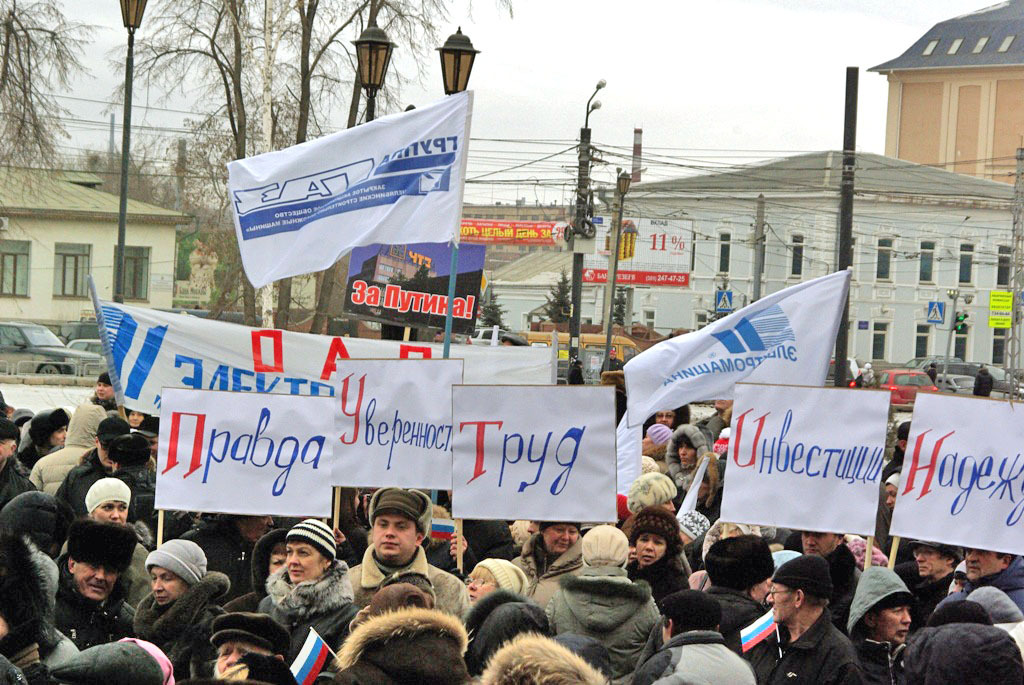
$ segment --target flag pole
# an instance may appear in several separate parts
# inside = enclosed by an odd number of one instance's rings
[[[459,243],[457,241],[452,244],[452,253],[449,278],[447,303],[443,347],[443,358],[448,359],[450,354],[451,336],[453,320],[453,307],[455,295],[457,270],[458,266]]]
[[[897,554],[900,542],[900,536],[893,536],[888,563],[888,567],[891,571],[895,567]]]
[[[873,559],[874,542],[875,540],[873,535],[867,537],[866,542],[866,546],[864,564],[865,569],[868,567],[873,565],[872,561]]]

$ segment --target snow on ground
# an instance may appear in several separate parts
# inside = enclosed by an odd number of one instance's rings
[[[45,385],[7,384],[0,381],[0,389],[7,404],[17,409],[26,408],[36,412],[48,408],[62,407],[69,411],[87,401],[93,391],[93,387]]]

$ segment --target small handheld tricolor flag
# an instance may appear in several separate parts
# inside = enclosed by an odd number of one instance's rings
[[[773,611],[769,610],[768,612],[740,631],[741,645],[742,652],[746,652],[758,644],[771,634],[775,630],[776,626],[773,615]]]
[[[290,668],[292,674],[298,685],[312,685],[326,664],[329,656],[335,656],[333,652],[317,632],[311,627],[302,648]]]
[[[451,540],[455,537],[456,527],[455,521],[450,519],[432,519],[430,537],[439,540]]]

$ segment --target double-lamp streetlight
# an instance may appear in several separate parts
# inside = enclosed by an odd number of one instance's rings
[[[124,302],[125,249],[127,202],[130,149],[130,135],[134,57],[134,34],[141,24],[147,0],[119,0],[124,25],[128,32],[123,109],[123,129],[121,155],[120,189],[117,240],[115,256],[114,302]]]
[[[612,347],[613,327],[613,305],[621,242],[624,205],[625,197],[629,190],[631,183],[631,174],[620,169],[616,182],[616,191],[618,202],[616,221],[613,226],[613,237],[610,242],[609,265],[604,301],[604,320],[606,328],[606,340],[602,370],[611,370],[609,364]]]

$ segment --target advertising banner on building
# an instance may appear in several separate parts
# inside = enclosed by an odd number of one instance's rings
[[[609,386],[454,386],[453,391],[453,515],[457,518],[509,520],[519,518],[540,521],[616,521],[616,438],[614,389]]]
[[[878,500],[879,478],[884,462],[889,401],[889,392],[855,389],[771,385],[739,383],[736,387],[722,506],[722,520],[811,531],[852,533],[865,536],[874,534]]]
[[[651,219],[624,217],[620,242],[618,270],[616,280],[617,285],[632,285],[689,287],[693,230],[691,220]],[[587,283],[606,283],[608,278],[609,256],[613,250],[613,218],[606,217],[595,217],[597,253],[584,256],[583,280]]]
[[[564,232],[567,224],[563,222],[517,221],[494,219],[469,219],[463,218],[461,224],[461,238],[464,243],[554,246],[556,242],[564,240]]]
[[[445,323],[452,245],[444,243],[418,243],[403,245],[373,245],[354,249],[351,254],[343,311],[354,316],[402,326],[443,328]],[[473,332],[479,307],[480,290],[486,248],[481,245],[462,245],[459,250],[452,327],[453,332],[469,335]]]

